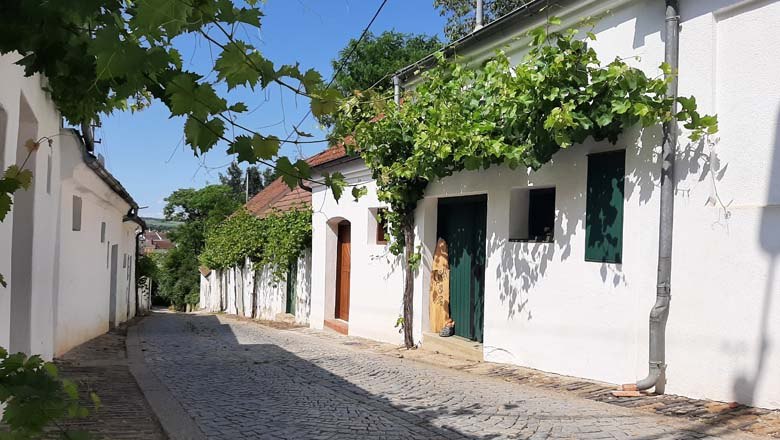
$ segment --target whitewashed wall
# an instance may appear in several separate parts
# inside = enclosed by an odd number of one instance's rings
[[[27,139],[37,139],[43,136],[53,137],[52,148],[44,143],[25,166],[33,171],[33,185],[31,189],[15,193],[13,209],[0,224],[0,271],[4,276],[9,286],[0,288],[0,346],[39,354],[48,359],[53,355],[53,302],[52,291],[55,280],[54,268],[59,189],[60,140],[57,136],[60,129],[60,117],[52,102],[42,89],[46,81],[40,76],[24,77],[23,69],[13,63],[20,58],[17,54],[0,55],[0,162],[1,174],[9,165],[20,164],[23,157],[16,153],[21,150],[25,155],[24,144]],[[14,252],[13,237],[15,230],[28,236],[28,241]],[[47,173],[51,162],[51,174]]]
[[[336,284],[335,280],[337,232],[339,222],[346,220],[351,223],[351,259],[349,334],[394,343],[402,342],[402,337],[394,326],[398,317],[402,314],[403,269],[399,264],[399,259],[390,254],[388,245],[376,244],[376,210],[387,206],[377,200],[375,185],[361,160],[355,160],[332,168],[324,168],[319,171],[333,172],[337,170],[345,175],[349,183],[365,183],[369,193],[356,202],[346,193],[338,203],[334,198],[332,192],[321,186],[314,186],[312,196],[313,218],[312,275],[312,327],[322,328],[325,320],[334,318]],[[415,325],[417,340],[421,339],[420,325]]]
[[[266,267],[255,270],[252,262],[248,258],[243,265],[221,270],[212,270],[205,276],[201,274],[199,308],[212,312],[224,312],[246,317],[267,320],[274,320],[285,313],[287,281],[274,281],[270,268]],[[296,286],[295,322],[308,325],[311,311],[310,293],[311,289],[311,252],[307,250],[299,257],[297,265]]]
[[[107,240],[119,245],[117,284],[117,317],[121,323],[135,312],[134,268],[135,224],[121,222],[130,206],[120,198],[83,163],[77,139],[71,131],[61,129],[60,116],[53,103],[42,89],[46,82],[39,74],[25,79],[22,68],[13,64],[18,55],[0,56],[0,134],[0,167],[3,171],[11,164],[20,164],[26,153],[23,146],[27,139],[52,138],[52,145],[44,141],[25,166],[33,171],[34,183],[30,190],[16,192],[12,210],[0,226],[0,271],[5,277],[9,287],[0,288],[0,346],[41,355],[48,359],[107,330],[109,286],[106,276],[106,246],[95,246],[100,239],[100,221],[107,221]],[[74,194],[83,196],[82,232],[71,232],[71,202]]]
[[[122,199],[83,162],[80,141],[71,130],[62,130],[62,175],[57,258],[57,282],[55,286],[56,309],[54,313],[57,331],[55,338],[55,354],[61,354],[73,347],[109,330],[110,304],[110,253],[112,245],[118,245],[115,314],[117,324],[127,320],[135,315],[135,236],[138,226],[131,222],[123,222],[123,217],[131,206]],[[81,231],[73,231],[73,195],[82,198]],[[106,222],[105,240],[101,243],[101,225]]]
[[[680,94],[695,96],[703,113],[718,113],[721,125],[717,143],[691,145],[682,136],[678,156],[671,313],[667,330],[668,393],[738,402],[780,409],[780,346],[780,288],[780,75],[780,38],[775,29],[780,19],[780,2],[773,0],[682,0],[681,9]],[[631,382],[646,375],[648,315],[654,301],[658,234],[659,129],[629,130],[616,146],[589,142],[558,153],[551,164],[532,174],[499,167],[480,172],[463,172],[431,185],[416,212],[416,232],[425,259],[415,280],[415,334],[427,326],[427,301],[431,256],[435,245],[437,197],[488,194],[487,252],[484,351],[486,360],[524,365],[547,371],[617,383]],[[368,263],[368,250],[357,241],[365,229],[368,208],[376,204],[374,184],[368,183],[369,195],[356,204],[347,196],[338,204],[321,188],[314,189],[312,327],[321,327],[323,319],[333,316],[335,231],[332,226],[344,217],[353,223],[350,333],[382,340],[397,340],[389,324],[400,312],[401,276],[390,262],[373,268]],[[566,24],[610,10],[593,29],[599,38],[594,45],[603,61],[622,56],[655,77],[664,51],[664,2],[619,1],[576,1],[577,7],[558,11]],[[627,149],[623,265],[584,262],[586,153],[623,148]],[[536,185],[556,186],[555,243],[509,243],[510,189]],[[483,57],[526,30],[519,26],[516,34],[508,34],[468,56]],[[524,50],[520,41],[507,51],[517,61]],[[340,171],[361,177],[360,169],[341,164]]]

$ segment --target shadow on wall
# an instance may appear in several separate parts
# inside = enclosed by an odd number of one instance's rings
[[[484,411],[479,407],[451,410],[446,407],[425,407],[418,401],[399,403],[370,392],[320,366],[272,344],[242,344],[229,325],[220,324],[216,316],[173,315],[165,318],[168,325],[160,327],[154,319],[145,323],[145,333],[157,333],[155,349],[147,348],[147,360],[166,383],[172,384],[171,391],[181,401],[189,402],[185,409],[206,433],[220,431],[220,437],[247,438],[262,430],[264,437],[313,438],[325,433],[336,438],[418,438],[491,439],[497,435],[474,436],[462,433],[453,426],[436,426],[435,422],[448,416],[478,414]],[[203,396],[228,396],[241,403],[239,412],[236,405],[215,405],[212,399],[197,398]],[[193,353],[174,356],[156,356],[153,350],[168,350],[168,346],[181,354],[183,346],[190,346]],[[356,376],[370,375],[370,369],[355,366]],[[193,377],[215,379],[204,381],[192,381]]]
[[[506,306],[507,318],[511,319],[518,315],[528,320],[534,319],[532,310],[528,309],[528,301],[533,289],[544,277],[552,261],[557,257],[558,261],[566,261],[571,255],[573,238],[581,231],[575,239],[585,241],[587,156],[582,152],[582,146],[573,146],[570,151],[560,151],[553,159],[564,154],[568,156],[560,168],[579,169],[583,180],[564,187],[556,187],[556,214],[554,230],[554,241],[550,243],[531,242],[525,243],[508,242],[494,234],[488,241],[488,256],[500,251],[501,258],[494,275],[499,282],[500,300]],[[624,192],[624,201],[638,200],[639,205],[647,205],[658,187],[660,180],[660,150],[662,134],[660,126],[646,129],[632,129],[626,132],[615,146],[604,143],[606,151],[627,146],[626,153]],[[698,182],[713,180],[713,185],[724,178],[727,168],[718,158],[713,145],[701,141],[678,146],[678,157],[676,175],[678,181],[686,180],[689,175],[698,175]],[[615,286],[628,283],[621,265],[601,263],[600,272],[603,283]],[[678,195],[686,195],[692,188],[678,189]],[[624,237],[624,246],[632,246],[631,237]],[[656,216],[658,212],[654,211],[647,215]],[[562,171],[558,170],[556,175],[563,176]],[[636,218],[629,217],[625,221],[632,221]],[[556,167],[554,161],[549,167]]]
[[[773,150],[773,157],[769,167],[770,172],[767,202],[761,209],[761,222],[758,240],[762,250],[767,254],[768,267],[763,299],[760,311],[759,330],[757,345],[757,357],[753,371],[745,371],[736,377],[733,384],[733,391],[736,400],[742,403],[751,404],[755,401],[755,394],[764,375],[765,363],[770,343],[768,334],[771,316],[773,295],[778,295],[778,289],[773,290],[777,276],[776,269],[780,252],[780,111],[778,113]]]

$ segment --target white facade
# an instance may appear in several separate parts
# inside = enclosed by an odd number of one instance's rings
[[[294,280],[292,308],[289,314],[287,308],[288,280],[276,280],[269,266],[257,269],[248,258],[243,265],[220,270],[210,270],[206,276],[201,273],[199,308],[212,312],[224,312],[245,317],[266,320],[276,320],[285,315],[292,315],[295,322],[304,325],[309,323],[311,308],[310,294],[311,290],[311,252],[307,250],[298,258]]]
[[[0,56],[0,76],[3,86],[0,90],[0,164],[3,171],[11,164],[21,164],[26,156],[25,141],[50,138],[51,145],[44,140],[38,150],[32,154],[26,165],[34,174],[32,189],[15,193],[12,210],[0,225],[0,270],[9,285],[0,289],[0,345],[11,350],[39,354],[48,359],[108,330],[110,316],[119,324],[134,315],[135,307],[135,236],[138,224],[123,221],[131,206],[85,163],[81,140],[70,130],[62,129],[60,116],[53,103],[42,89],[46,81],[40,76],[24,77],[22,68],[14,64],[18,55]],[[74,196],[81,199],[80,230],[74,232]],[[116,256],[116,272],[112,279],[112,251]],[[101,242],[102,222],[105,222],[105,242]]]
[[[495,167],[483,171],[460,173],[430,185],[416,212],[416,234],[424,258],[415,280],[415,340],[427,327],[430,263],[436,239],[438,197],[487,194],[487,224],[484,320],[484,358],[489,361],[511,363],[553,372],[615,383],[631,382],[647,374],[648,315],[654,301],[658,245],[659,128],[626,132],[616,145],[588,142],[557,153],[552,162],[536,172]],[[780,409],[780,347],[780,307],[780,78],[780,36],[773,30],[780,19],[780,1],[685,1],[681,2],[680,95],[694,95],[702,113],[718,113],[721,128],[715,143],[690,144],[683,133],[678,146],[671,309],[666,340],[668,393]],[[312,327],[322,327],[324,320],[333,317],[335,224],[346,218],[352,223],[349,334],[394,342],[402,340],[393,325],[401,312],[402,272],[394,259],[370,259],[384,252],[367,238],[373,209],[379,207],[373,183],[368,182],[369,194],[356,203],[346,196],[337,204],[330,193],[316,187],[313,196]],[[595,48],[602,61],[637,56],[628,61],[655,77],[664,54],[664,2],[621,1],[601,2],[585,1],[556,12],[566,24],[610,10],[597,24]],[[584,258],[587,154],[617,149],[626,149],[622,264],[586,262]],[[556,187],[553,243],[509,242],[514,193],[529,187]],[[491,41],[465,57],[484,57],[541,21],[534,16],[514,34]],[[337,166],[351,181],[370,180],[358,160]],[[513,60],[521,59],[522,40],[508,50]]]
[[[336,299],[336,260],[338,224],[344,221],[349,222],[351,235],[350,308],[348,331],[350,335],[356,335],[392,343],[401,342],[402,337],[395,325],[398,317],[402,315],[402,305],[400,301],[403,283],[403,269],[400,259],[390,254],[388,245],[376,242],[377,211],[387,205],[377,200],[376,187],[362,160],[353,160],[346,163],[320,167],[317,172],[341,172],[350,184],[365,184],[369,192],[356,202],[347,193],[337,203],[331,191],[322,186],[313,185],[312,206],[314,211],[312,217],[312,307],[311,326],[322,329],[326,320],[334,320]]]

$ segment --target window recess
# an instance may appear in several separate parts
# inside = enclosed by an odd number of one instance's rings
[[[517,242],[552,242],[554,238],[555,220],[555,197],[556,191],[554,187],[536,188],[527,188],[512,188],[510,195],[510,223],[509,240]]]

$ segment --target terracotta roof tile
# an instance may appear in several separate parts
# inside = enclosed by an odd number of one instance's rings
[[[278,178],[252,198],[245,206],[248,211],[258,217],[264,217],[274,210],[287,211],[304,206],[311,206],[311,193],[301,188],[290,189],[280,178]],[[307,159],[307,163],[312,167],[318,166],[347,156],[344,145],[339,145],[330,148]]]

